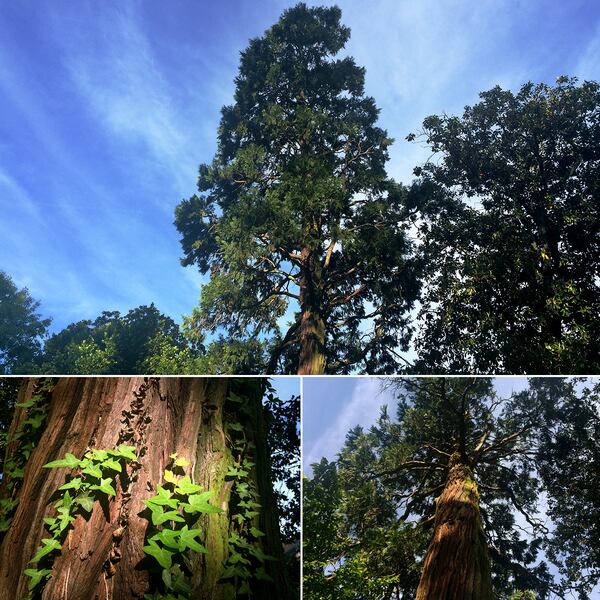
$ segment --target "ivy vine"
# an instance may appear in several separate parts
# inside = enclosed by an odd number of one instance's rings
[[[255,481],[250,474],[255,465],[252,459],[256,444],[247,438],[244,426],[235,420],[226,423],[227,437],[231,444],[234,461],[226,473],[226,477],[233,481],[232,494],[230,501],[231,519],[230,534],[228,540],[229,551],[222,579],[231,580],[238,595],[251,597],[250,580],[273,581],[265,568],[265,562],[277,560],[261,550],[259,539],[266,534],[257,528],[261,505]],[[228,401],[239,405],[238,410],[244,412],[247,407],[242,397],[230,391]]]
[[[26,410],[25,418],[14,433],[6,438],[9,444],[16,442],[16,446],[4,464],[3,478],[6,482],[6,497],[0,498],[0,536],[9,529],[12,518],[19,502],[17,494],[24,476],[25,467],[33,450],[39,442],[47,415],[49,399],[55,384],[52,379],[44,379],[35,384],[32,396],[27,400],[21,403],[16,403],[14,406]]]
[[[144,502],[149,511],[151,524],[147,534],[147,543],[142,550],[160,566],[163,589],[152,594],[145,594],[145,600],[188,600],[192,592],[191,578],[192,574],[192,553],[207,553],[206,549],[199,541],[203,530],[194,527],[201,514],[222,513],[221,509],[208,503],[214,497],[214,491],[203,491],[202,486],[195,484],[185,472],[185,468],[190,465],[189,461],[175,453],[170,456],[171,460],[164,473],[165,486],[157,485],[157,494]]]
[[[73,472],[66,476],[67,482],[57,489],[58,498],[53,505],[56,512],[54,516],[44,518],[44,524],[50,536],[41,540],[41,544],[30,562],[34,566],[23,571],[30,579],[28,586],[29,593],[24,600],[31,600],[40,594],[43,587],[51,575],[51,568],[56,556],[61,550],[65,539],[78,514],[88,519],[96,502],[108,501],[112,497],[116,496],[116,479],[123,471],[125,463],[137,461],[135,447],[122,444],[113,450],[102,450],[92,449],[86,452],[83,458],[79,459],[70,453],[66,453],[65,458],[45,464],[43,468],[69,468]]]

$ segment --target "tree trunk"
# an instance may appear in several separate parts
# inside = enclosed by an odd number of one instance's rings
[[[325,324],[321,314],[321,267],[319,259],[306,247],[302,252],[302,260],[303,264],[300,291],[300,309],[301,313],[299,329],[299,354],[298,375],[316,375],[323,374],[325,370]]]
[[[190,560],[190,598],[224,600],[239,597],[290,598],[290,589],[279,561],[282,557],[277,510],[274,499],[265,436],[262,403],[265,379],[119,377],[115,378],[59,378],[47,398],[47,415],[41,436],[26,465],[18,496],[20,500],[0,548],[0,600],[14,600],[26,596],[29,578],[24,574],[42,539],[51,537],[42,518],[56,516],[54,503],[67,474],[75,475],[70,468],[41,468],[46,463],[62,458],[69,452],[79,459],[90,449],[109,450],[124,444],[135,447],[137,460],[127,464],[114,481],[116,496],[94,501],[91,513],[77,515],[56,554],[43,559],[52,575],[34,596],[45,600],[140,599],[157,591],[165,593],[160,566],[142,551],[152,526],[144,500],[156,495],[158,483],[165,486],[165,468],[173,462],[172,453],[190,462],[181,468],[197,484],[214,493],[209,502],[223,512],[202,515],[197,524],[189,526],[202,529],[200,541],[209,552],[193,554]],[[248,579],[249,591],[240,593],[240,580],[223,577],[232,551],[230,535],[243,534],[240,501],[236,479],[230,472],[244,458],[252,462],[244,481],[255,491],[259,505],[251,524],[266,535],[251,538],[252,547],[276,559],[252,563],[253,570],[262,567],[272,581]],[[19,395],[20,403],[31,397],[37,380],[26,380]],[[16,432],[28,409],[18,408],[10,432]],[[8,448],[8,455],[19,452],[18,440]]]
[[[462,462],[459,455],[455,453],[450,460],[450,469],[444,489],[437,502],[433,537],[428,548],[415,600],[492,600],[492,592],[489,556],[479,510],[479,496],[477,486],[470,468]]]

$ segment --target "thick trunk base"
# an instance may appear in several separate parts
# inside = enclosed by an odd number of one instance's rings
[[[437,502],[433,537],[429,546],[415,600],[492,600],[492,592],[489,557],[479,510],[479,497],[476,483],[469,467],[454,460],[444,489]]]

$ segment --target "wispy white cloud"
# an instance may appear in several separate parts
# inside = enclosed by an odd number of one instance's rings
[[[575,75],[582,79],[596,80],[600,79],[600,24],[596,29],[595,34],[587,46],[576,67]]]
[[[375,423],[380,414],[380,407],[385,404],[391,407],[396,404],[391,392],[382,390],[381,379],[370,378],[355,378],[352,395],[332,423],[314,442],[311,447],[305,449],[303,459],[304,465],[309,465],[318,461],[323,457],[333,460],[343,446],[346,435],[350,429],[360,424],[365,430]]]
[[[530,65],[518,64],[510,59],[510,35],[515,22],[527,18],[535,12],[535,3],[481,1],[423,0],[416,2],[392,0],[370,1],[366,12],[364,2],[350,0],[340,2],[344,22],[351,27],[352,35],[347,50],[366,71],[366,88],[381,108],[381,122],[396,139],[388,169],[391,175],[405,182],[412,180],[412,168],[428,159],[429,149],[403,141],[406,135],[419,130],[423,119],[430,114],[461,112],[465,104],[477,101],[477,93],[498,84],[512,88],[534,76]]]
[[[132,3],[108,7],[94,16],[93,26],[66,41],[66,64],[76,87],[88,104],[92,112],[106,128],[109,135],[118,138],[119,143],[140,144],[148,154],[148,168],[164,172],[176,180],[180,193],[188,193],[194,183],[197,166],[198,131],[190,127],[188,111],[178,103],[177,90],[170,84],[155,58],[153,49],[141,26]],[[136,177],[144,177],[144,170],[136,171]],[[83,44],[82,35],[87,38]]]

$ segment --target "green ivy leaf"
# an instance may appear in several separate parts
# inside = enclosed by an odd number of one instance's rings
[[[184,468],[190,465],[190,461],[183,457],[176,457],[174,460],[174,465],[177,467]]]
[[[251,535],[256,538],[263,537],[265,534],[261,531],[254,527],[251,527],[250,530]]]
[[[89,475],[97,479],[102,479],[103,472],[99,465],[91,464],[90,465],[82,469],[82,473]]]
[[[34,397],[21,403],[15,403],[14,407],[24,408],[28,408],[32,407],[35,403]]]
[[[168,590],[172,589],[172,578],[170,570],[164,569],[162,571],[162,578],[163,582]]]
[[[177,550],[179,549],[179,531],[168,529],[164,529],[154,534],[154,535],[149,538],[149,541],[154,541],[172,549]]]
[[[150,540],[148,545],[143,547],[144,552],[149,555],[154,557],[163,569],[170,569],[172,565],[172,558],[175,553],[168,550],[160,547],[156,542]]]
[[[22,428],[26,425],[31,425],[35,429],[39,429],[46,418],[46,414],[44,413],[31,414],[22,424]]]
[[[82,484],[82,480],[80,477],[76,477],[71,480],[67,483],[59,487],[58,490],[63,490],[74,489],[78,490],[80,489]]]
[[[177,499],[172,498],[172,494],[169,490],[165,488],[158,484],[157,489],[157,494],[143,502],[151,508],[150,504],[154,505],[163,506],[168,506],[171,508],[177,508],[178,504]]]
[[[73,469],[81,465],[81,461],[74,456],[74,455],[70,453],[66,453],[65,458],[59,460],[53,461],[44,465],[43,464],[43,468],[60,468],[65,467]]]
[[[236,431],[243,432],[244,430],[243,426],[240,423],[236,422],[230,422],[232,423],[227,423],[226,427],[231,430]]]
[[[107,479],[102,478],[99,485],[94,485],[90,486],[90,490],[98,490],[110,496],[116,496],[116,492],[114,488],[111,483],[112,480],[109,478],[105,478]]]
[[[42,546],[38,550],[34,557],[28,562],[32,563],[36,563],[40,561],[43,557],[57,550],[61,550],[62,546],[58,540],[51,538],[41,539]]]
[[[103,469],[110,469],[118,472],[122,472],[122,467],[121,463],[115,460],[111,459],[107,459],[102,462],[102,465],[101,465]]]
[[[28,590],[31,591],[38,586],[43,579],[48,579],[51,574],[51,569],[41,569],[43,570],[33,569],[29,568],[24,570],[24,574],[31,578],[31,580],[28,585]]]
[[[219,513],[224,512],[219,508],[208,504],[208,500],[213,497],[214,491],[207,491],[199,494],[193,494],[188,497],[188,504],[184,506],[184,510],[188,513]]]
[[[255,557],[262,562],[267,561],[274,561],[278,560],[274,557],[269,555],[264,554],[260,548],[253,546],[249,549],[250,554],[251,554]]]
[[[202,486],[192,483],[192,482],[189,476],[185,476],[178,481],[175,493],[179,494],[186,495],[194,494],[202,490]]]
[[[88,452],[87,452],[85,456],[90,459],[93,460],[102,462],[103,461],[107,459],[109,454],[107,450],[100,450],[94,449]]]
[[[179,532],[179,551],[183,552],[187,549],[189,549],[199,553],[207,553],[206,548],[197,542],[195,538],[200,536],[202,532],[200,529],[189,529],[186,524]]]
[[[164,478],[167,483],[170,483],[176,486],[179,480],[179,477],[176,475],[170,470],[166,469],[164,472]]]
[[[117,447],[118,454],[124,458],[129,460],[136,461],[137,457],[135,450],[137,449],[133,446],[122,444]]]
[[[77,503],[82,507],[85,512],[91,512],[93,508],[94,502],[94,498],[87,492],[80,493],[74,500]]]
[[[152,523],[156,526],[168,521],[185,522],[185,520],[177,511],[173,510],[165,512],[161,512],[152,510]]]

